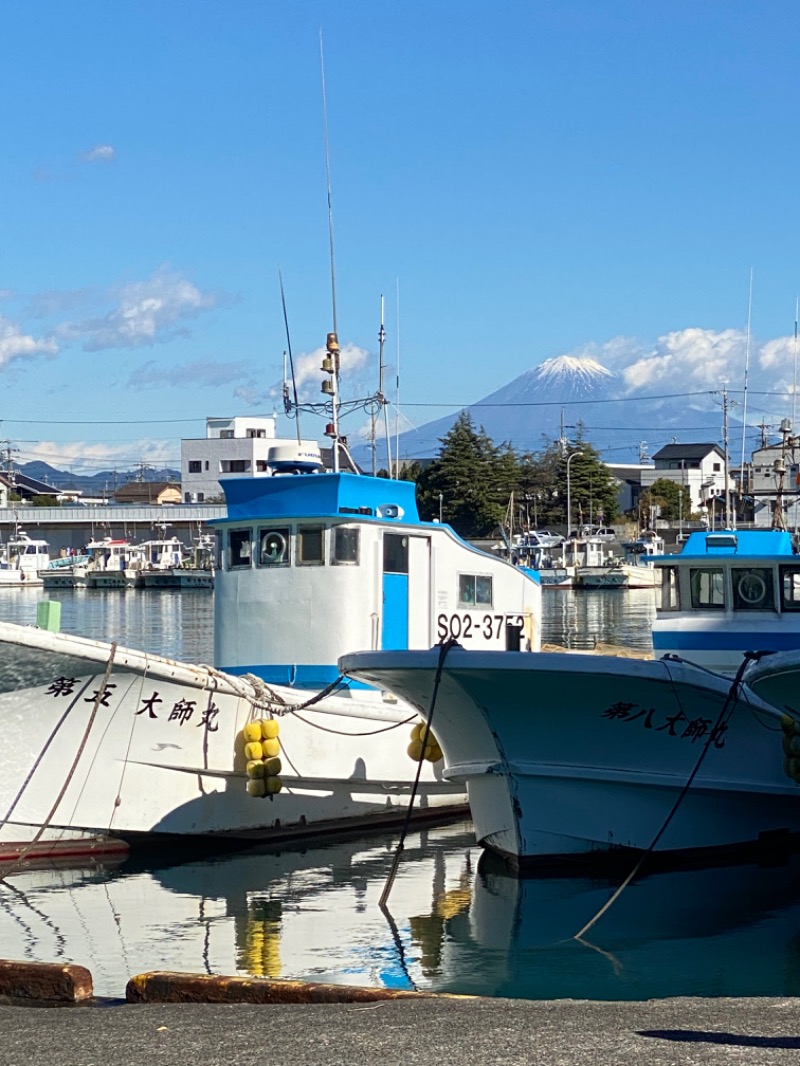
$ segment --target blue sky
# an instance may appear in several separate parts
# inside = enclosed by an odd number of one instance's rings
[[[203,436],[206,416],[271,413],[279,395],[285,337],[277,278],[282,270],[294,356],[306,382],[332,321],[319,37],[323,33],[329,123],[339,336],[346,355],[345,395],[362,395],[376,387],[380,295],[385,294],[390,398],[400,358],[402,426],[421,423],[483,397],[547,358],[590,353],[638,389],[675,392],[742,384],[751,269],[753,273],[751,388],[777,397],[752,403],[759,416],[786,414],[800,265],[795,249],[800,161],[798,132],[800,17],[793,2],[634,2],[506,0],[307,0],[103,0],[6,0],[0,7],[5,138],[0,160],[0,437],[13,441],[20,462],[36,458],[79,471],[179,462],[181,437]],[[355,415],[344,428],[354,439],[364,421]],[[319,424],[308,419],[302,435],[318,436]]]

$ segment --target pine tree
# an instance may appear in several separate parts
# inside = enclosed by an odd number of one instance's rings
[[[463,410],[445,437],[440,439],[441,447],[438,458],[422,471],[418,483],[418,501],[421,515],[429,520],[439,517],[441,496],[441,516],[462,536],[475,538],[490,535],[503,519],[509,486],[509,449],[498,450],[483,429],[476,431],[470,413]]]

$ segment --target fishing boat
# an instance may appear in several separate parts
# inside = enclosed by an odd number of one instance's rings
[[[90,542],[86,547],[90,557],[86,579],[86,587],[96,589],[124,589],[137,587],[141,580],[141,573],[144,565],[145,553],[143,546],[132,544],[125,539],[104,538],[103,540]]]
[[[180,566],[172,567],[169,572],[171,576],[172,585],[167,587],[174,587],[184,590],[199,590],[214,589],[214,570],[215,540],[212,534],[200,534],[195,541],[190,555],[184,558]]]
[[[441,755],[433,745],[413,747],[416,710],[380,689],[341,681],[336,664],[341,654],[355,648],[426,648],[448,635],[473,648],[510,648],[539,651],[541,639],[541,587],[533,575],[464,542],[447,525],[419,520],[413,483],[323,469],[319,447],[291,442],[271,449],[269,476],[224,479],[228,516],[216,521],[215,667],[184,664],[103,642],[7,624],[0,625],[0,724],[4,739],[0,767],[0,842],[64,838],[108,832],[130,843],[182,837],[222,840],[275,840],[393,824],[404,820],[412,798],[414,818],[440,820],[467,811],[464,785],[443,778]]]
[[[176,536],[171,538],[153,539],[144,542],[139,546],[143,554],[143,564],[140,570],[138,584],[148,589],[159,588],[178,588],[179,584],[174,575],[174,571],[182,566],[185,552],[184,546]]]
[[[478,841],[518,868],[544,863],[596,860],[649,851],[672,861],[704,858],[779,840],[800,839],[800,788],[785,772],[781,712],[732,680],[685,662],[630,660],[607,655],[488,653],[446,647],[420,652],[362,652],[344,656],[339,666],[349,676],[387,689],[414,706],[429,723],[445,756],[445,779],[466,784]],[[790,726],[800,734],[800,721]]]
[[[662,584],[652,635],[655,655],[676,655],[723,674],[735,674],[746,651],[800,651],[800,559],[796,537],[783,529],[692,531],[679,554],[655,556],[652,562]]]
[[[0,587],[9,586],[21,587],[42,586],[42,580],[39,571],[47,567],[50,561],[49,546],[46,540],[31,538],[24,530],[16,529],[6,542],[0,546]]]
[[[67,555],[51,560],[46,568],[38,571],[44,590],[70,588],[88,588],[88,566],[90,562],[90,556],[82,552],[74,555]]]
[[[621,589],[656,588],[660,583],[660,576],[651,564],[654,557],[664,552],[664,540],[653,531],[646,531],[632,541],[623,542],[622,546],[624,554],[622,558],[611,556],[602,564],[579,566],[575,571],[574,587],[584,589]]]
[[[610,558],[604,539],[591,535],[575,536],[556,542],[554,537],[550,543],[542,543],[538,534],[521,534],[504,550],[513,564],[535,571],[543,587],[565,589],[576,587],[578,573],[588,568],[605,570]]]

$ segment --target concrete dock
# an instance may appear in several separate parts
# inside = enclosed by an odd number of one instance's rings
[[[800,999],[677,999],[641,1002],[533,1001],[428,997],[352,1004],[116,1004],[72,1007],[0,1006],[0,1066],[133,1066],[146,1062],[158,1066],[259,1066],[272,1062],[281,1066],[482,1066],[486,1064],[568,1066],[630,1066],[644,1062],[651,1066],[742,1064],[753,1066],[797,1063],[800,1050]]]

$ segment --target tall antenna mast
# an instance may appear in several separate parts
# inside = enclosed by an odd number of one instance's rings
[[[396,466],[395,477],[399,479],[399,456],[400,414],[400,301],[399,278],[396,281],[396,306],[397,350],[396,391],[395,447],[395,460]]]
[[[800,295],[796,299],[796,308],[794,324],[794,347],[793,370],[792,414],[792,427],[793,433],[797,434],[796,411],[797,385],[798,357],[798,313],[800,310]]]
[[[332,439],[332,473],[339,473],[339,404],[340,382],[340,351],[338,338],[335,278],[335,266],[331,182],[327,103],[324,63],[323,38],[320,29],[320,56],[327,188],[332,306],[333,331],[327,335],[326,350],[322,369],[329,374],[329,378],[323,380],[322,392],[330,398],[331,414],[331,422],[325,433]]]
[[[744,380],[742,426],[742,453],[740,473],[740,483],[743,487],[744,472],[745,468],[746,446],[747,393],[748,383],[750,349],[753,282],[753,270],[751,266],[749,285],[748,313],[747,324]],[[726,479],[726,493],[728,487]]]
[[[388,410],[388,405],[384,393],[384,375],[385,371],[384,352],[385,339],[386,335],[384,325],[384,297],[381,293],[381,319],[379,333],[379,380],[378,401],[383,407],[387,454],[387,468],[390,479],[392,475],[392,457]]]
[[[724,467],[725,489],[724,495],[725,507],[725,529],[732,529],[731,512],[731,502],[729,476],[729,461],[728,418],[729,404],[727,387],[727,383],[725,383],[722,390],[723,396],[723,434],[724,456]],[[744,463],[743,459],[742,472],[743,477]]]
[[[320,29],[320,54],[322,94],[324,129],[324,139],[326,170],[329,240],[330,252],[330,267],[332,302],[332,315],[333,331],[338,334],[337,321],[337,311],[335,277],[334,237],[333,224],[330,157],[327,103],[322,32]]]

